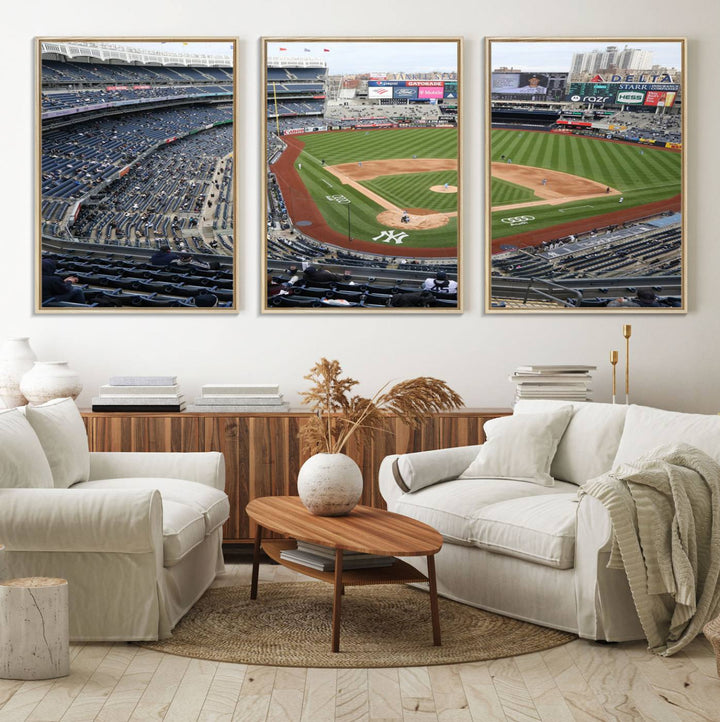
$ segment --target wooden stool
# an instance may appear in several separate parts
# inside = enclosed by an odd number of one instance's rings
[[[69,675],[69,640],[68,585],[65,579],[34,577],[0,581],[0,678],[28,680],[55,678]]]

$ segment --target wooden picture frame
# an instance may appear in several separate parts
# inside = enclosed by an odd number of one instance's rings
[[[681,38],[613,38],[594,39],[490,38],[486,40],[486,313],[654,313],[683,313],[687,312],[686,155],[686,41]]]
[[[263,38],[262,130],[263,134],[263,259],[262,312],[351,313],[425,312],[456,313],[462,310],[461,257],[461,150],[462,106],[461,71],[462,42],[460,38]]]
[[[235,161],[237,142],[237,40],[233,38],[58,38],[36,37],[36,145],[37,153],[35,309],[37,313],[237,312],[238,253],[234,217],[238,196]]]

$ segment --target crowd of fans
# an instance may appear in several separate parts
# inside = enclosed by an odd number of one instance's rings
[[[43,86],[75,84],[80,83],[113,84],[136,83],[145,84],[152,83],[159,84],[225,82],[232,82],[233,70],[229,67],[214,67],[142,65],[109,64],[101,63],[82,63],[70,61],[42,60],[42,76]]]

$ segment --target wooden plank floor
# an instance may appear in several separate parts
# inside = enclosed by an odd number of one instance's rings
[[[580,640],[548,651],[487,662],[431,667],[350,670],[279,668],[210,662],[166,655],[127,644],[79,644],[71,647],[71,675],[57,680],[27,682],[0,680],[0,722],[100,721],[245,722],[486,722],[641,720],[649,722],[695,722],[720,720],[720,686],[712,648],[701,636],[684,651],[667,660],[646,653],[643,643],[603,645]],[[295,581],[319,583],[278,566],[262,565],[260,582]],[[214,586],[250,584],[250,564],[232,564]]]

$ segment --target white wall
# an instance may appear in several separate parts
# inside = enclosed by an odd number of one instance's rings
[[[177,0],[128,0],[100,3],[83,0],[39,0],[15,4],[6,17],[2,57],[6,104],[0,113],[3,215],[0,336],[28,335],[41,360],[68,360],[81,374],[85,388],[78,402],[84,407],[110,375],[124,373],[177,374],[187,395],[193,398],[203,383],[223,381],[278,382],[292,404],[306,384],[301,378],[318,357],[339,358],[348,374],[361,380],[360,392],[370,393],[388,379],[424,374],[444,378],[463,395],[468,406],[509,406],[514,388],[506,377],[518,363],[597,363],[595,400],[610,399],[609,349],[623,349],[622,323],[632,323],[632,401],[674,409],[708,412],[720,411],[720,303],[718,299],[720,190],[718,179],[720,43],[716,40],[720,19],[717,0],[607,0],[603,2],[435,0],[289,1],[256,2]],[[237,315],[33,315],[34,232],[33,37],[38,36],[238,36],[240,40],[240,123],[238,244],[245,247],[239,279],[242,311]],[[458,316],[260,316],[260,41],[262,35],[464,36],[464,274],[466,312]],[[689,314],[681,316],[482,315],[483,271],[484,36],[568,37],[621,35],[633,37],[688,37],[688,226]]]

